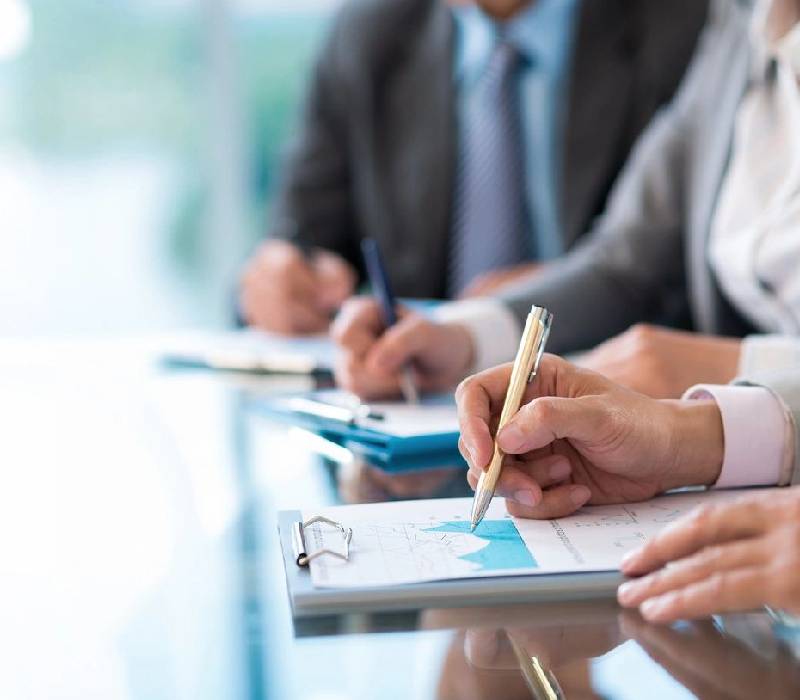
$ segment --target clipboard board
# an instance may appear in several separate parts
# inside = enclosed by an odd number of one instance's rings
[[[621,572],[613,571],[525,576],[502,576],[487,578],[438,581],[404,585],[339,589],[314,587],[308,567],[298,565],[292,534],[303,515],[298,511],[280,511],[278,527],[290,603],[295,618],[302,618],[360,612],[381,612],[418,610],[426,608],[448,608],[481,607],[512,604],[561,602],[580,600],[593,600],[614,598],[618,585],[624,580]]]

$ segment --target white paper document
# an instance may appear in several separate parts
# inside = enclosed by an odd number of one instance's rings
[[[617,570],[624,554],[637,547],[700,503],[731,498],[736,492],[713,491],[674,494],[635,504],[584,507],[576,514],[562,519],[539,521],[515,518],[507,514],[503,498],[495,498],[482,522],[474,533],[470,533],[469,515],[472,499],[465,498],[415,501],[335,507],[303,513],[304,520],[320,513],[353,529],[349,562],[323,555],[310,563],[312,582],[317,587],[347,588],[371,586],[385,586],[451,579]],[[342,534],[326,524],[312,524],[305,531],[307,552],[323,548],[342,550]]]
[[[360,427],[372,429],[388,435],[400,438],[458,432],[459,428],[456,405],[426,404],[413,405],[402,403],[370,403],[370,409],[383,417],[381,421],[366,417],[358,421]]]

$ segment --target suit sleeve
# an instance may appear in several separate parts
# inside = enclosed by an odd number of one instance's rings
[[[612,191],[606,211],[581,243],[562,259],[546,267],[542,272],[502,293],[499,298],[522,320],[532,304],[548,307],[556,316],[549,347],[555,352],[570,352],[588,348],[627,328],[664,304],[677,302],[686,309],[684,246],[688,151],[697,104],[707,87],[704,75],[709,58],[713,59],[714,32],[719,29],[712,23],[704,32],[696,54],[673,102],[658,114],[639,139]]]
[[[348,17],[342,13],[335,22],[315,65],[299,120],[296,135],[292,142],[284,164],[278,192],[268,230],[268,236],[292,241],[305,248],[319,247],[338,253],[355,264],[357,235],[351,191],[351,170],[346,107],[348,83],[341,59]]]

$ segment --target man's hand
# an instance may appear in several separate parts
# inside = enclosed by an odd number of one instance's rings
[[[471,337],[467,330],[458,324],[440,324],[401,310],[399,322],[389,330],[385,329],[381,309],[374,299],[367,297],[351,299],[343,307],[332,328],[332,336],[342,351],[336,366],[336,381],[344,388],[368,399],[400,395],[399,376],[404,365],[411,365],[418,387],[424,391],[439,391],[451,388],[466,375],[472,365],[474,352]]]
[[[623,559],[622,572],[630,576],[648,575],[641,579],[623,584],[618,591],[619,602],[626,607],[638,607],[645,618],[651,621],[666,622],[678,619],[703,617],[711,614],[751,609],[766,605],[800,614],[800,487],[780,491],[772,490],[740,498],[732,502],[702,506]]]
[[[496,293],[502,289],[530,276],[543,267],[542,263],[526,263],[518,265],[489,271],[476,277],[462,292],[458,297],[462,299],[486,296]]]
[[[508,455],[496,491],[507,498],[509,512],[520,517],[551,518],[568,515],[587,503],[602,504],[645,500],[667,489],[694,484],[711,484],[719,477],[724,449],[720,411],[713,401],[672,402],[654,400],[618,385],[596,373],[576,367],[556,356],[544,355],[536,378],[528,387],[520,410],[498,435],[498,445]],[[467,478],[473,489],[494,452],[492,435],[502,409],[511,372],[510,363],[471,377],[460,385],[456,394],[461,432],[460,449],[470,468]]]
[[[248,264],[241,280],[240,303],[247,324],[266,330],[287,334],[298,334],[324,332],[328,329],[331,318],[345,300],[353,294],[357,280],[356,272],[344,259],[334,253],[319,250],[308,259],[296,246],[284,241],[273,240],[263,243]]]
[[[600,373],[622,385],[655,398],[679,398],[685,390],[697,383],[727,384],[736,376],[739,361],[741,341],[737,339],[702,335],[645,325],[636,325],[618,336],[607,341],[580,358],[577,364]]]

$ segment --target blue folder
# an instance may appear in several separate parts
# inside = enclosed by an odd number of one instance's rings
[[[362,405],[341,391],[321,391],[298,396],[273,398],[261,405],[272,416],[311,431],[374,461],[388,463],[394,460],[416,457],[423,461],[426,456],[435,457],[440,466],[443,462],[459,463],[458,446],[459,434],[452,395],[428,398],[418,406],[408,406],[402,403]],[[410,417],[423,428],[415,432],[408,432],[408,423],[402,426],[393,417]]]

